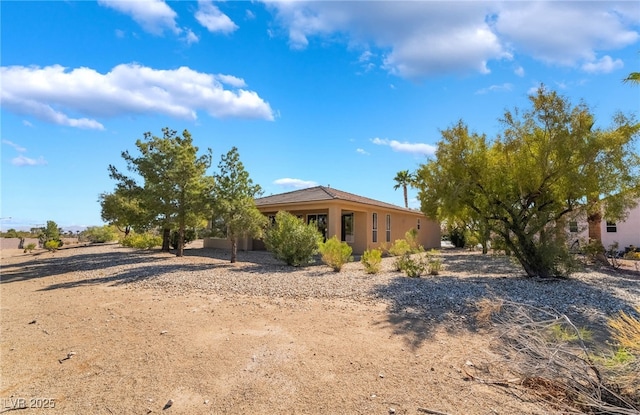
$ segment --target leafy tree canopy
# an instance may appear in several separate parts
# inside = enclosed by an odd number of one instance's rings
[[[518,109],[506,111],[501,121],[503,127],[502,134],[490,141],[485,135],[471,132],[462,121],[443,131],[434,159],[420,166],[416,180],[422,209],[427,216],[441,220],[451,220],[470,215],[489,230],[516,258],[529,276],[549,277],[570,272],[570,264],[564,241],[563,219],[570,213],[585,208],[589,195],[598,195],[600,199],[626,201],[627,207],[637,195],[640,181],[638,157],[630,151],[633,138],[637,136],[639,126],[632,118],[617,116],[612,127],[606,130],[594,129],[594,115],[584,103],[573,106],[564,98],[541,86],[535,95],[530,97],[531,108],[523,113]],[[621,145],[623,149],[622,153],[614,151]],[[615,146],[610,142],[618,139]]]
[[[261,187],[253,182],[240,159],[238,149],[234,146],[227,154],[222,156],[219,165],[219,173],[215,174],[216,185],[214,189],[213,218],[226,225],[226,234],[231,244],[231,262],[236,262],[237,256],[237,243],[240,237],[260,237],[268,219],[256,208],[254,199],[261,194]]]

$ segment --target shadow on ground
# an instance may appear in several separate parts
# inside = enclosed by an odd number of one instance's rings
[[[596,273],[584,273],[585,277],[543,280],[524,277],[508,258],[486,256],[481,258],[463,253],[457,254],[453,253],[444,257],[445,270],[442,275],[411,278],[400,275],[386,283],[375,286],[371,294],[389,301],[388,317],[384,324],[392,326],[395,333],[406,337],[408,342],[415,347],[432,338],[436,330],[443,328],[452,333],[461,330],[475,332],[487,326],[484,321],[478,321],[479,302],[489,300],[495,304],[501,301],[520,304],[534,313],[536,308],[543,308],[558,315],[565,314],[579,327],[587,327],[592,331],[596,342],[603,342],[610,337],[606,319],[615,315],[620,311],[635,315],[634,304],[628,298],[640,299],[640,286],[636,275],[622,272]],[[621,292],[625,292],[631,295],[616,295]]]

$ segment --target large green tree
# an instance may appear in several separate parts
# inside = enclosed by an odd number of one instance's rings
[[[413,179],[413,175],[407,170],[403,170],[398,172],[394,178],[394,180],[396,183],[394,186],[394,190],[401,188],[403,189],[404,203],[406,208],[408,208],[408,186],[412,185]]]
[[[236,263],[238,239],[245,237],[260,237],[267,223],[267,218],[257,209],[254,199],[261,194],[261,187],[253,182],[240,159],[238,149],[234,146],[227,154],[222,156],[219,165],[219,172],[214,175],[216,182],[214,192],[213,216],[215,220],[223,223],[226,227],[226,233],[231,245],[231,262]]]
[[[523,267],[528,276],[548,277],[568,272],[564,222],[568,214],[585,209],[590,194],[625,200],[632,198],[631,193],[623,191],[638,183],[637,171],[626,171],[625,186],[619,182],[609,187],[595,171],[608,170],[608,174],[615,174],[617,163],[610,164],[611,149],[602,137],[620,134],[634,135],[637,128],[627,119],[615,128],[604,131],[594,130],[594,117],[584,103],[574,106],[556,93],[540,87],[536,94],[530,97],[531,108],[525,111],[506,111],[501,121],[503,127],[502,134],[490,142],[484,135],[470,131],[462,121],[444,131],[434,159],[430,160],[419,168],[416,181],[422,208],[427,216],[439,219],[461,217],[468,210],[473,212],[474,219],[486,224],[491,233],[513,254]]]
[[[152,225],[162,228],[163,240],[162,251],[169,251],[171,228],[177,229],[179,237],[176,255],[182,257],[184,250],[184,231],[187,226],[196,226],[210,211],[212,191],[214,186],[214,179],[205,173],[211,165],[211,150],[207,149],[205,154],[198,156],[198,147],[193,145],[191,134],[185,129],[180,137],[174,129],[162,128],[163,137],[153,136],[150,132],[144,133],[144,140],[136,140],[136,146],[141,154],[135,157],[125,150],[121,155],[127,164],[127,169],[141,178],[143,183],[138,183],[135,178],[122,174],[113,166],[109,166],[111,177],[118,180],[118,189],[130,189],[129,196],[134,195],[136,203]]]
[[[117,227],[127,238],[132,228],[138,232],[146,231],[152,219],[147,211],[143,209],[141,201],[138,193],[141,189],[137,188],[131,190],[123,188],[117,188],[113,193],[102,193],[99,197],[99,201],[101,205],[101,217],[103,221]]]

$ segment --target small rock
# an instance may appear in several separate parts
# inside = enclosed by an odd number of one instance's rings
[[[467,366],[473,367],[475,365],[469,360],[468,359],[465,363],[466,367]]]
[[[173,405],[174,401],[171,399],[169,399],[163,408],[163,410],[165,410],[169,408]]]
[[[29,324],[34,324],[38,321],[35,320],[33,320],[28,323]]]
[[[209,404],[210,401],[207,399],[208,400],[204,400],[204,404]]]
[[[169,332],[166,330],[164,330],[159,334],[163,335]]]
[[[393,407],[389,408],[389,414],[395,414],[396,412],[395,408],[391,408]]]
[[[376,398],[377,397],[376,394],[371,394],[370,398]]]
[[[384,378],[384,374],[382,373],[380,373],[379,376],[380,378]]]

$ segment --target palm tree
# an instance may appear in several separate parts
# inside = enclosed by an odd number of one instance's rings
[[[413,181],[413,176],[408,170],[404,170],[397,173],[394,179],[396,183],[394,186],[394,191],[402,187],[404,194],[404,199],[405,207],[408,208],[408,202],[407,187],[411,185]]]
[[[636,85],[640,85],[640,72],[631,72],[628,77],[623,80],[624,83],[631,83]]]

